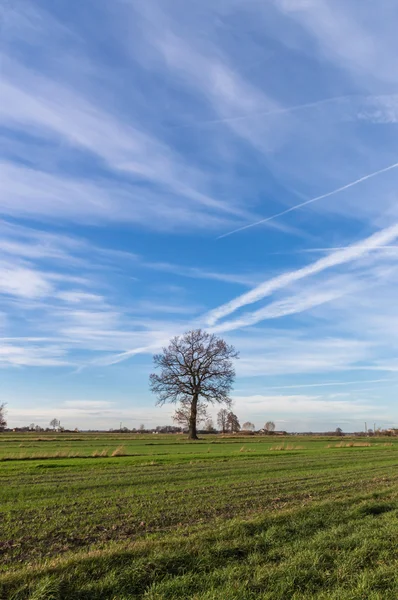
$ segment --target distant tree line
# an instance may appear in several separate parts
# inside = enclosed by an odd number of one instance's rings
[[[205,422],[202,429],[198,428],[197,432],[204,435],[211,433],[216,434],[220,432],[225,434],[232,433],[240,433],[244,435],[256,434],[271,435],[305,435],[312,436],[316,435],[329,437],[351,435],[360,437],[369,436],[376,436],[393,437],[398,436],[398,428],[384,429],[379,428],[375,430],[358,432],[346,434],[339,428],[333,431],[325,432],[310,432],[289,434],[285,431],[275,431],[271,426],[265,427],[269,422],[265,424],[264,428],[256,430],[254,424],[250,422],[245,422],[240,428],[238,417],[229,411],[226,411],[229,418],[225,419],[224,431],[221,424],[218,430],[214,428],[212,420]],[[160,425],[152,428],[142,425],[137,428],[134,427],[130,428],[124,426],[120,428],[104,430],[91,429],[85,431],[94,433],[135,434],[181,434],[187,432],[187,428],[174,425]],[[23,433],[25,432],[48,433],[79,433],[79,428],[69,429],[59,427],[54,431],[54,427],[42,427],[31,422],[30,426],[25,426],[13,428],[12,431]],[[0,431],[10,431],[7,427],[3,411]],[[224,422],[224,415],[220,416],[221,410],[217,417],[217,423],[221,418]]]
[[[181,433],[189,431],[191,415],[191,405],[190,401],[185,399],[181,401],[172,418],[176,425],[171,425],[157,426],[154,428],[146,428],[143,423],[137,428],[130,428],[123,426],[118,429],[109,429],[108,432],[113,433]],[[241,431],[245,433],[253,433],[256,429],[254,424],[248,421],[241,426],[238,417],[230,410],[223,408],[217,413],[217,424],[222,433],[237,433]],[[215,427],[213,421],[208,412],[208,408],[206,404],[200,401],[197,404],[196,422],[198,427],[197,431],[201,433],[216,433],[219,431]],[[77,427],[73,430],[67,430],[63,427],[58,419],[54,418],[50,421],[49,426],[45,428],[32,423],[28,426],[14,428],[15,431],[24,432],[50,432],[67,433],[78,432]],[[5,404],[0,404],[0,431],[5,431],[7,424],[5,417]],[[275,425],[271,420],[265,424],[263,432],[269,434],[273,433],[275,429]],[[203,427],[199,427],[202,423]]]
[[[224,408],[219,411],[217,415],[217,423],[222,433],[236,433],[241,430],[241,426],[238,418],[233,412],[228,410]]]

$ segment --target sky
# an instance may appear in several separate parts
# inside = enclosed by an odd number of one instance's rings
[[[45,426],[55,417],[67,428],[147,427],[171,423],[173,406],[157,407],[147,385],[154,355],[171,337],[199,327],[221,335],[240,352],[232,396],[237,417],[261,427],[268,419],[287,431],[363,430],[364,424],[390,427],[398,424],[398,35],[398,3],[394,0],[360,3],[356,0],[208,0],[188,3],[182,0],[35,0],[16,0],[2,4],[0,106],[1,148],[0,217],[0,402],[7,402],[9,427],[34,423]]]

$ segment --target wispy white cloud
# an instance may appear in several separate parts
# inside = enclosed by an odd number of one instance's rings
[[[211,271],[203,268],[186,266],[169,263],[142,261],[142,265],[151,269],[165,272],[188,278],[213,280],[227,283],[240,284],[246,286],[252,286],[259,278],[259,274],[253,273],[224,273],[215,271]]]
[[[37,192],[25,209],[33,214],[36,209],[40,216],[49,202],[56,197],[57,201],[53,207],[53,214],[58,212],[69,217],[78,209],[78,214],[83,216],[87,213],[100,219],[103,213],[112,220],[120,220],[130,204],[130,220],[136,212],[140,222],[140,214],[147,208],[146,223],[152,227],[157,210],[161,217],[157,222],[167,219],[167,212],[162,205],[167,197],[173,196],[179,214],[191,214],[191,226],[197,226],[202,218],[210,225],[211,220],[205,211],[212,213],[215,220],[230,217],[243,217],[247,212],[230,199],[228,203],[214,198],[206,191],[206,176],[198,169],[185,161],[184,157],[162,140],[139,128],[131,118],[126,121],[102,108],[97,106],[93,100],[77,93],[54,80],[50,80],[5,58],[3,67],[2,104],[0,110],[0,121],[23,131],[29,128],[32,134],[44,134],[49,141],[60,138],[66,140],[70,145],[80,147],[96,155],[104,161],[109,168],[134,176],[136,182],[149,182],[157,188],[150,192],[140,185],[126,186],[124,194],[116,193],[116,189],[112,189],[112,202],[104,191],[104,181],[99,185],[82,181],[74,181],[30,169],[8,165],[4,173],[6,197],[4,207],[10,210],[15,199],[6,199],[11,193],[28,195],[30,186]],[[145,202],[133,200],[132,196],[145,197]],[[37,207],[38,197],[45,195]]]
[[[393,242],[398,236],[398,223],[370,236],[361,242],[350,246],[342,250],[330,253],[329,255],[311,264],[294,271],[290,271],[265,282],[254,288],[248,292],[213,310],[208,313],[206,320],[208,324],[212,326],[216,324],[218,320],[234,312],[241,307],[254,303],[291,284],[310,276],[321,273],[325,270],[356,260],[370,252],[374,248]]]
[[[358,283],[354,283],[347,277],[340,276],[330,279],[326,284],[319,284],[312,286],[307,286],[305,290],[298,293],[270,303],[264,307],[252,312],[246,313],[236,319],[221,323],[212,327],[212,331],[219,332],[224,332],[254,325],[262,321],[273,319],[277,319],[291,315],[296,315],[336,300],[358,288]]]
[[[152,345],[140,346],[127,351],[102,357],[91,362],[91,365],[96,366],[111,366],[125,361],[139,354],[152,354],[158,351],[163,346],[167,346],[170,339],[170,336],[159,334]],[[183,332],[177,330],[173,333],[177,335]]]
[[[368,99],[364,106],[359,108],[357,115],[358,119],[374,123],[385,124],[398,124],[398,94],[391,94],[393,95],[388,95],[372,97]]]
[[[0,294],[5,294],[29,298],[33,298],[47,296],[52,292],[53,287],[48,279],[44,274],[23,266],[18,266],[8,262],[0,261]]]
[[[327,382],[323,381],[316,383],[309,383],[303,384],[297,383],[293,385],[269,386],[268,385],[268,389],[291,389],[327,387],[332,387],[341,386],[345,387],[353,385],[364,384],[362,385],[385,383],[389,385],[398,385],[398,380],[385,379],[371,379],[348,381],[329,381]]]
[[[109,401],[99,400],[66,400],[63,405],[68,408],[73,408],[83,410],[104,409],[108,409],[112,407],[114,403]]]
[[[81,237],[69,235],[55,235],[41,229],[13,225],[6,221],[0,221],[0,249],[5,255],[30,262],[44,260],[60,265],[87,268],[89,265],[92,270],[108,268],[115,270],[128,270],[137,274],[148,269],[171,274],[190,279],[196,279],[211,280],[251,287],[261,280],[262,274],[251,270],[239,273],[235,272],[223,272],[208,268],[149,260],[143,256],[130,251],[116,250],[112,248],[99,246],[91,243]],[[96,257],[93,261],[91,257]]]
[[[235,345],[241,349],[241,357],[236,366],[239,377],[270,377],[280,375],[290,376],[289,375],[344,372],[354,370],[360,365],[371,363],[374,352],[374,344],[366,340],[353,339],[349,337],[324,336],[320,333],[317,337],[306,335],[289,334],[283,335],[279,332],[269,332],[263,331],[260,339],[254,334],[247,333],[245,337],[236,338]]]
[[[290,252],[292,253],[298,254],[303,253],[307,253],[328,252],[341,250],[348,247],[346,246],[338,246],[332,247],[316,248],[318,247],[298,249]],[[365,247],[373,252],[380,252],[384,254],[390,254],[394,256],[398,251],[398,245],[384,245],[376,248],[373,248],[365,246]]]
[[[22,342],[12,344],[0,340],[0,367],[56,367],[73,365],[73,360],[67,357],[67,350],[62,346],[53,343],[42,345],[35,343],[27,345]]]
[[[396,13],[393,8],[387,23],[386,14],[379,5],[371,4],[364,5],[359,19],[356,4],[339,0],[326,0],[297,3],[289,0],[273,0],[275,4],[281,12],[296,20],[299,25],[304,28],[317,43],[317,50],[330,61],[349,73],[350,77],[364,85],[371,86],[374,81],[386,83],[396,83],[397,70],[394,58],[398,45],[394,34]]]
[[[91,182],[43,172],[36,169],[4,162],[1,165],[3,195],[0,204],[0,213],[14,217],[26,217],[49,221],[54,221],[60,218],[74,222],[78,221],[97,225],[107,222],[126,222],[142,224],[152,229],[204,228],[208,229],[219,228],[232,220],[225,211],[206,212],[196,205],[187,204],[184,194],[178,196],[164,195],[160,196],[151,191],[131,185],[126,182],[117,186],[106,180]]]
[[[222,118],[194,122],[187,125],[181,125],[180,128],[191,128],[200,127],[206,125],[224,124],[247,120],[255,120],[260,118],[269,117],[297,112],[308,109],[322,107],[334,103],[339,103],[350,99],[350,96],[338,96],[336,97],[325,98],[292,106],[281,107],[277,107],[270,110],[266,110]]]
[[[185,38],[184,32],[175,30],[176,23],[165,14],[158,4],[156,10],[154,4],[148,12],[148,7],[142,5],[142,10],[146,18],[146,22],[151,24],[146,31],[148,45],[157,50],[171,72],[179,73],[184,79],[184,83],[196,90],[207,100],[218,117],[217,122],[223,121],[230,127],[233,132],[251,144],[260,149],[264,149],[278,145],[278,140],[270,134],[273,127],[271,122],[266,123],[262,122],[261,126],[249,122],[230,118],[238,114],[276,111],[280,108],[274,100],[243,79],[228,63],[219,50],[215,53],[211,43],[198,48],[192,43],[192,39]]]
[[[71,290],[67,291],[58,292],[57,296],[60,300],[64,301],[69,304],[99,303],[103,303],[103,298],[101,295],[80,291],[75,291]]]
[[[294,415],[309,414],[315,414],[322,415],[326,414],[339,416],[350,415],[360,416],[365,415],[375,415],[375,410],[385,413],[385,408],[372,404],[361,399],[359,400],[338,400],[320,396],[300,395],[258,395],[248,396],[233,396],[236,407],[247,412],[253,412],[267,414],[277,413],[290,416]]]
[[[220,239],[224,238],[244,230],[263,224],[267,223],[273,220],[318,201],[342,192],[378,175],[382,174],[398,167],[398,163],[395,163],[384,168],[366,175],[347,184],[329,192],[302,202],[271,216],[257,221],[233,230],[217,237]]]
[[[4,223],[0,223],[1,243],[6,260],[0,261],[0,307],[4,307],[12,319],[1,323],[4,327],[2,365],[49,366],[88,364],[103,354],[122,352],[134,346],[151,345],[158,336],[173,335],[173,324],[169,316],[176,320],[176,326],[200,310],[197,302],[184,301],[176,291],[167,299],[161,294],[148,293],[142,288],[139,296],[130,302],[118,299],[109,280],[131,280],[131,266],[143,270],[147,269],[136,255],[105,249],[92,244],[85,239],[63,235],[58,236],[34,229]],[[11,335],[7,332],[19,331],[23,327],[24,335]],[[95,267],[92,260],[99,261],[100,269]],[[16,329],[14,322],[21,326]]]

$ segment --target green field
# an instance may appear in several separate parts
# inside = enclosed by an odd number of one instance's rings
[[[78,434],[6,434],[0,434],[0,597],[8,600],[93,599],[126,599],[275,600],[323,599],[328,600],[396,600],[398,596],[398,439],[351,439],[294,437],[282,438],[204,436],[200,442],[188,442],[182,435]]]

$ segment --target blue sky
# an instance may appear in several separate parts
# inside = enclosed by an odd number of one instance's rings
[[[189,3],[178,0],[88,0],[81,2],[38,0],[34,3],[17,0],[2,7],[0,266],[0,401],[7,401],[9,425],[46,424],[55,416],[67,427],[117,427],[120,421],[129,427],[170,423],[173,407],[157,408],[147,388],[152,356],[172,336],[196,326],[220,333],[240,351],[233,399],[237,415],[260,426],[269,418],[286,430],[361,429],[365,421],[387,427],[398,423],[398,64],[398,5],[394,0],[360,3],[354,0],[217,0]]]

